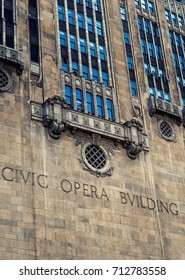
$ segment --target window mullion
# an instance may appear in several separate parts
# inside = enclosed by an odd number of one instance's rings
[[[82,76],[82,62],[81,55],[80,42],[80,38],[78,24],[78,15],[76,1],[74,1],[74,14],[75,18],[76,32],[76,42],[77,46],[78,58],[78,64],[80,76]]]
[[[69,26],[68,13],[67,0],[64,0],[64,9],[65,13],[66,27],[66,35],[68,50],[68,61],[69,71],[72,72],[72,63],[71,52],[70,37]]]
[[[107,18],[104,11],[102,0],[100,0],[100,7],[102,15],[102,21],[104,34],[105,46],[105,52],[107,61],[108,75],[109,82],[109,86],[112,86],[113,81],[112,80],[111,70],[110,61],[110,55],[108,46],[108,42],[109,40],[109,44],[111,47],[111,42],[110,42],[108,37],[107,36],[109,33],[109,29],[108,31],[105,23],[105,19],[107,19]],[[108,24],[108,19],[107,22]]]
[[[86,41],[87,45],[86,43],[87,49],[88,58],[89,72],[89,76],[91,80],[93,76],[92,73],[92,67],[91,58],[90,51],[90,47],[87,46],[90,46],[88,31],[87,15],[86,6],[86,2],[87,1],[83,0],[84,14],[84,21],[85,27],[86,37]]]

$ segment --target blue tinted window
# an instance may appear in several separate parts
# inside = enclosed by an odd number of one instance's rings
[[[103,84],[107,86],[109,85],[109,80],[108,73],[103,71],[102,74],[102,76]]]
[[[74,17],[74,11],[69,9],[68,12],[68,18],[69,24],[73,24],[74,25],[75,24]]]
[[[66,59],[63,59],[62,62],[62,70],[65,72],[69,72],[69,68],[68,63]]]
[[[60,45],[62,45],[66,46],[67,44],[66,36],[66,32],[62,31],[60,31]]]
[[[73,61],[72,62],[72,69],[73,73],[77,75],[78,73],[79,67],[77,62]]]
[[[59,5],[58,8],[58,14],[59,20],[65,21],[63,20],[65,20],[65,16],[64,7]]]
[[[81,90],[77,88],[76,91],[76,105],[77,109],[82,110],[84,109],[83,102],[83,95]]]
[[[103,31],[102,22],[98,21],[97,21],[96,22],[97,31],[98,35],[103,35]]]
[[[84,28],[84,15],[80,13],[78,13],[78,25],[80,28]]]
[[[94,105],[93,94],[89,92],[86,93],[87,108],[88,113],[90,113],[94,114]]]
[[[80,38],[80,49],[82,53],[86,53],[87,51],[86,44],[86,40],[82,38]]]
[[[100,45],[99,47],[100,57],[101,60],[106,60],[105,47]]]
[[[72,106],[73,106],[72,92],[72,88],[71,87],[66,85],[65,88],[65,98],[68,103]]]
[[[76,51],[77,47],[76,40],[76,36],[74,35],[70,35],[70,43],[71,49],[75,49]]]
[[[102,97],[98,95],[97,97],[96,95],[97,106],[98,116],[102,116],[103,118],[104,114],[104,110],[103,99]]]
[[[93,68],[92,69],[93,80],[96,82],[99,82],[99,71],[97,69]]]
[[[137,92],[136,83],[134,80],[130,80],[130,84],[132,96],[137,96]]]
[[[113,101],[109,99],[106,100],[107,105],[107,109],[108,117],[110,120],[114,120],[114,114],[113,105]]]
[[[89,42],[90,48],[90,55],[92,56],[96,56],[96,46],[94,42]]]
[[[82,65],[82,68],[83,76],[85,79],[89,79],[89,70],[88,66],[84,65]]]
[[[124,40],[125,44],[130,44],[129,33],[128,32],[124,32]]]
[[[93,32],[94,31],[93,24],[93,19],[89,17],[87,17],[88,31]]]

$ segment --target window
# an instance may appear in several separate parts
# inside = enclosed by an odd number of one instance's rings
[[[93,80],[96,82],[99,82],[99,73],[97,69],[93,68],[92,69]]]
[[[87,17],[88,31],[93,32],[94,31],[93,24],[93,19],[89,17]]]
[[[140,0],[135,0],[135,4],[138,8],[140,5]]]
[[[66,32],[62,31],[60,31],[60,45],[62,45],[66,46],[67,45],[66,36]]]
[[[136,85],[136,81],[132,80],[130,80],[130,84],[132,96],[137,96],[137,90]]]
[[[96,11],[100,11],[101,9],[100,8],[100,4],[99,0],[95,0],[93,1],[94,3],[94,7]]]
[[[74,15],[74,11],[69,9],[68,12],[68,18],[69,24],[75,25],[73,24],[75,24]]]
[[[150,13],[154,13],[155,12],[154,3],[149,1],[148,4]]]
[[[177,23],[177,15],[175,13],[171,13],[172,19],[172,23],[176,25]]]
[[[182,36],[182,38],[181,36],[182,40],[183,47],[185,50],[185,37]]]
[[[93,114],[94,114],[94,105],[93,94],[89,92],[86,93],[87,108],[87,112]]]
[[[72,35],[70,35],[70,43],[71,49],[72,49],[76,50],[77,48],[76,40],[76,36]]]
[[[33,61],[37,63],[39,62],[39,37],[38,28],[37,9],[37,2],[35,1],[29,1],[29,37],[30,49],[30,53],[31,61]],[[9,14],[9,19],[6,19],[6,26],[9,21],[13,20],[13,16],[11,20],[11,18]],[[8,40],[10,39],[6,37],[6,42],[7,44],[7,40],[11,43],[11,41]],[[8,44],[8,46],[13,47],[11,44]],[[5,19],[6,17],[6,12],[5,14]],[[7,30],[7,25],[6,28]],[[13,40],[12,42],[13,43]]]
[[[149,71],[150,69],[149,64],[144,63],[145,72],[148,77],[149,75]]]
[[[68,104],[69,103],[71,106],[72,108],[73,104],[72,91],[72,88],[71,87],[66,85],[65,88],[65,98]]]
[[[78,24],[79,28],[84,28],[84,15],[80,13],[78,13]]]
[[[97,95],[96,97],[97,105],[98,116],[101,117],[105,116],[104,115],[104,111],[103,98],[101,96]]]
[[[183,56],[179,55],[179,61],[181,69],[181,70],[185,70],[185,60]]]
[[[75,75],[79,75],[78,74],[79,67],[77,62],[73,61],[72,62],[72,71]]]
[[[177,54],[175,53],[173,53],[174,66],[177,67],[178,67],[178,63]]]
[[[121,18],[122,20],[126,20],[126,11],[125,7],[121,6],[120,5],[120,10]]]
[[[76,89],[76,105],[77,109],[83,111],[84,107],[83,102],[83,95],[81,90],[77,88]]]
[[[173,32],[174,31],[170,31],[169,34],[171,44],[173,44],[174,43]]]
[[[86,3],[86,7],[89,7],[90,9],[91,5],[91,0],[87,0],[85,1]]]
[[[83,76],[85,79],[89,79],[89,69],[87,65],[82,65],[82,68]]]
[[[178,17],[178,22],[180,27],[183,27],[184,23],[183,17],[179,16]]]
[[[95,57],[96,55],[96,47],[95,43],[91,42],[89,42],[90,46],[90,55]]]
[[[91,0],[87,1],[83,0],[70,1],[58,0],[58,19],[61,61],[62,63],[62,68],[63,72],[70,72],[71,76],[76,76],[83,81],[83,88],[79,88],[78,83],[74,82],[72,87],[70,86],[65,78],[63,80],[66,86],[65,89],[65,94],[67,102],[72,105],[75,110],[79,110],[98,115],[105,118],[105,108],[109,107],[109,113],[110,120],[113,116],[113,109],[111,104],[112,100],[108,101],[105,106],[106,99],[104,100],[102,96],[103,89],[110,86],[111,74],[110,75],[111,68],[108,64],[109,59],[108,43],[108,34],[106,34],[107,30],[104,26],[106,26],[106,18],[103,17],[106,15],[106,5],[102,5],[102,1],[98,0]],[[93,80],[95,85],[95,83],[101,83],[100,88],[100,92],[95,93],[97,91],[90,92],[89,85]],[[105,13],[101,10],[105,8]],[[125,10],[121,11],[125,14]],[[100,96],[96,98],[96,94]],[[91,80],[88,82],[85,80]]]
[[[159,36],[158,29],[157,25],[154,23],[152,23],[152,33],[154,37],[158,37]]]
[[[86,44],[86,40],[82,38],[80,38],[80,49],[82,53],[86,53],[87,51]]]
[[[106,60],[105,47],[100,45],[99,47],[100,59],[102,60]]]
[[[165,71],[164,69],[160,69],[159,67],[158,71],[159,69],[159,76],[163,78],[167,77],[166,76]]]
[[[149,93],[154,96],[155,96],[155,89],[153,87],[149,87]]]
[[[179,34],[175,34],[175,38],[176,44],[179,48],[181,46],[180,37],[180,35]]]
[[[165,92],[165,100],[169,102],[171,102],[171,97],[169,92]]]
[[[141,17],[138,17],[138,28],[139,30],[143,30],[143,22]]]
[[[149,54],[152,58],[154,55],[154,50],[153,43],[149,42],[148,42],[148,48]]]
[[[69,67],[67,59],[64,58],[62,61],[62,70],[65,72],[69,72]]]
[[[145,18],[144,21],[145,29],[146,33],[150,33],[150,25],[149,20],[148,22]]]
[[[162,90],[157,89],[157,96],[159,99],[163,99],[164,97],[163,98],[163,94]]]
[[[167,21],[170,21],[171,20],[170,11],[169,10],[165,10],[165,13]]]
[[[98,21],[96,21],[97,32],[99,36],[100,34],[102,36],[103,35],[103,31],[102,22]]]
[[[155,46],[156,52],[156,58],[160,60],[162,60],[162,51],[160,46],[158,45]]]
[[[145,0],[141,0],[141,4],[142,8],[146,10],[147,8],[147,1]]]
[[[182,80],[180,76],[176,76],[178,84],[180,84],[181,86]]]
[[[106,99],[107,109],[108,119],[110,120],[114,120],[114,115],[113,104],[112,100],[108,99]]]
[[[128,32],[124,32],[124,40],[125,44],[130,44],[129,35],[129,33]]]
[[[156,67],[152,65],[151,68],[151,72],[156,79],[157,76],[157,68]]]
[[[107,86],[109,85],[109,81],[108,74],[107,72],[102,71],[102,76],[103,84]]]
[[[59,20],[64,21],[65,19],[65,14],[64,7],[59,5],[58,8],[58,14]]]
[[[140,41],[141,43],[142,53],[147,54],[147,52],[146,43],[144,39],[141,39]]]
[[[127,56],[127,60],[128,66],[129,69],[133,69],[133,60],[131,56]]]

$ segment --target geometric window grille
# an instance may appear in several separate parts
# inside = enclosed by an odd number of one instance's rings
[[[96,169],[103,169],[106,164],[106,156],[104,152],[101,148],[96,145],[91,144],[86,147],[85,154],[86,159],[90,166],[91,166]]]
[[[165,139],[170,141],[174,139],[174,130],[172,126],[167,122],[165,121],[161,121],[159,124],[159,131],[162,137],[165,138]]]
[[[0,69],[0,91],[4,91],[9,89],[11,85],[11,81],[8,74],[4,71]]]

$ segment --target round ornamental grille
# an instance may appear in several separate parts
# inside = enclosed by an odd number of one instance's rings
[[[170,140],[171,140],[174,135],[174,132],[172,126],[168,123],[164,121],[162,121],[159,125],[159,129],[161,134],[165,139]]]
[[[3,89],[7,87],[9,83],[9,79],[7,75],[4,71],[0,70],[0,88]]]
[[[106,156],[102,149],[99,147],[95,145],[91,144],[92,145],[87,146],[85,151],[85,155],[86,159],[90,166],[91,166],[96,169],[101,169],[105,166],[106,162]]]
[[[0,69],[0,91],[5,91],[9,89],[11,87],[12,83],[8,73],[5,71]]]

